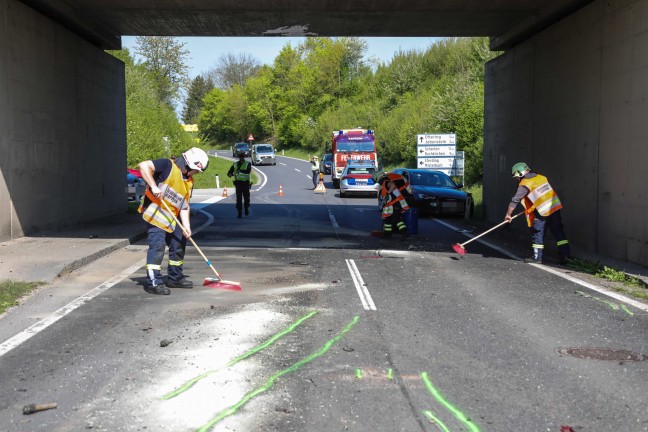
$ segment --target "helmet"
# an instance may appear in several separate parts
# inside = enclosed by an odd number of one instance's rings
[[[193,147],[182,154],[188,167],[192,169],[198,170],[199,172],[203,172],[206,170],[209,163],[208,155],[201,149],[196,147]]]
[[[522,177],[530,170],[529,166],[525,163],[524,162],[520,162],[515,164],[512,168],[512,176],[515,177]]]

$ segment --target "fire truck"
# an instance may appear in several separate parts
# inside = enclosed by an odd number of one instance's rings
[[[332,161],[331,178],[334,188],[339,188],[341,175],[346,165],[348,160],[371,161],[378,170],[378,163],[374,130],[358,129],[350,129],[333,131],[332,136]]]

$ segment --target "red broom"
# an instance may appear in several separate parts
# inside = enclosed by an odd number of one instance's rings
[[[452,246],[454,251],[460,255],[464,256],[466,252],[465,245],[479,238],[496,229],[505,224],[509,223],[511,222],[506,220],[484,232],[480,234],[461,244],[457,243]],[[511,217],[511,220],[525,213],[521,212]]]
[[[239,282],[223,280],[220,274],[216,270],[197,245],[191,236],[188,238],[210,268],[212,269],[216,276],[216,278],[205,278],[203,285],[210,288],[216,288],[237,291],[241,291],[242,288]],[[163,199],[160,200],[165,208],[172,216],[175,221],[181,228],[186,235],[184,227]]]

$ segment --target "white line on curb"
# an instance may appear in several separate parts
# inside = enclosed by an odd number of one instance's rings
[[[544,265],[531,263],[531,265],[539,269],[555,275],[605,295],[633,306],[641,310],[648,312],[648,305],[637,301],[599,286],[586,282]],[[479,240],[475,240],[509,257],[522,262],[522,259],[516,255],[504,249],[485,241]],[[434,218],[434,221],[458,232],[459,228],[452,225]],[[461,233],[472,238],[475,237],[467,233]]]
[[[347,259],[345,260],[350,272],[355,286],[363,306],[365,310],[377,310],[375,305],[358,269],[353,259]]]

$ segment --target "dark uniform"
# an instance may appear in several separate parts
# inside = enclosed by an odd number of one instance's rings
[[[234,182],[236,193],[236,206],[238,218],[242,218],[242,210],[244,209],[246,216],[249,215],[250,197],[250,190],[251,182],[250,184],[251,163],[245,159],[243,154],[239,153],[239,160],[234,163],[227,173],[228,177],[234,177]]]

